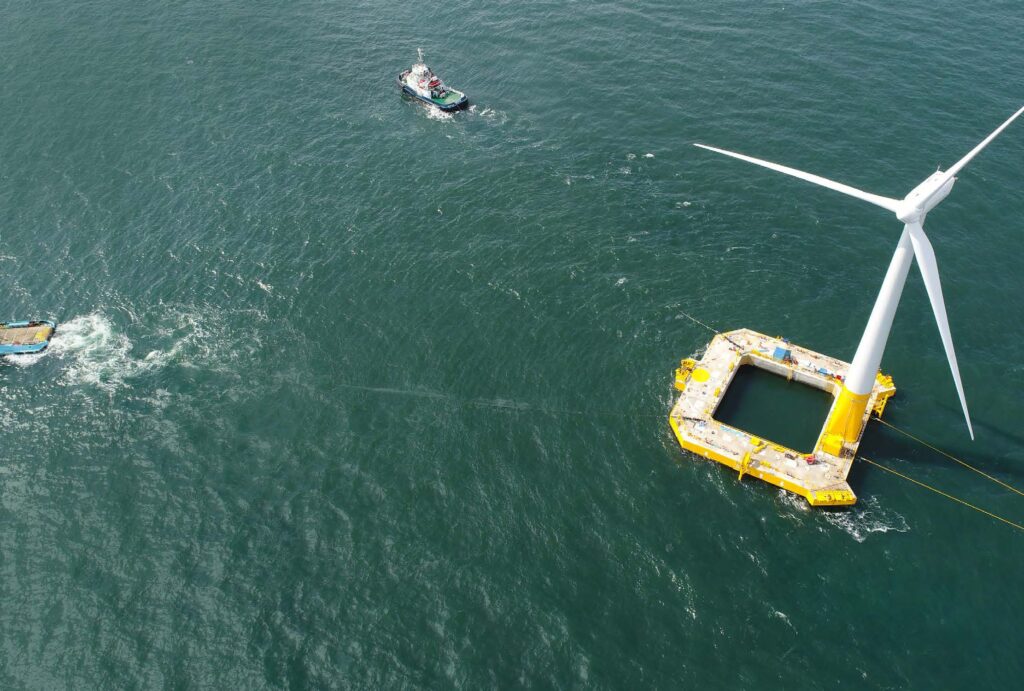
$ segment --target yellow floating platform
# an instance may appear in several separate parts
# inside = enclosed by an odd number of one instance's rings
[[[792,344],[783,339],[770,337],[745,328],[717,335],[708,346],[701,360],[685,359],[676,371],[675,386],[681,393],[668,418],[678,442],[684,449],[727,466],[738,472],[739,479],[748,474],[804,497],[813,506],[839,506],[855,504],[856,496],[846,481],[866,424],[872,412],[880,416],[887,401],[896,391],[891,378],[878,374],[863,418],[861,432],[853,442],[845,442],[842,437],[826,433],[828,417],[824,421],[812,454],[796,451],[718,421],[714,415],[737,371],[742,365],[750,365],[825,391],[838,398],[849,364]]]

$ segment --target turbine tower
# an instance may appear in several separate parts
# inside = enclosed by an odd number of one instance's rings
[[[868,202],[894,213],[904,228],[843,386],[827,423],[826,434],[838,436],[848,443],[856,443],[861,434],[866,408],[881,362],[882,356],[912,259],[916,257],[935,317],[970,435],[973,441],[974,436],[949,327],[934,251],[923,227],[926,215],[948,196],[956,180],[956,174],[1012,122],[1024,112],[1023,106],[965,156],[946,171],[937,171],[918,185],[901,200],[875,195],[835,181],[771,162],[701,144],[696,146],[789,175]]]

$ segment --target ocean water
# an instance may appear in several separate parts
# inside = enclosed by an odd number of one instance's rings
[[[793,2],[289,2],[0,2],[0,318],[54,318],[62,324],[48,353],[0,364],[0,688],[1014,688],[1020,679],[1022,534],[863,463],[850,474],[858,506],[829,513],[679,450],[667,424],[674,366],[710,339],[686,314],[723,329],[750,327],[849,360],[901,230],[893,217],[866,204],[691,147],[696,140],[784,163],[899,198],[938,167],[951,165],[1024,102],[1024,6],[1019,1]],[[886,418],[1016,486],[1024,485],[1022,249],[1024,122],[1015,123],[964,171],[952,195],[928,217],[978,440],[969,442],[919,274],[912,270],[883,364],[899,387]],[[1020,523],[1021,498],[876,425],[860,447],[865,455]],[[421,46],[434,70],[472,99],[470,111],[445,117],[399,97],[393,81]]]
[[[743,365],[737,370],[713,416],[715,420],[806,454],[812,453],[835,399],[829,392],[784,377],[755,366]]]

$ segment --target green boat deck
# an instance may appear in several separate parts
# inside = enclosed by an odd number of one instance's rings
[[[450,90],[444,98],[431,98],[432,101],[442,106],[449,105],[456,103],[463,98],[464,94],[454,90]]]

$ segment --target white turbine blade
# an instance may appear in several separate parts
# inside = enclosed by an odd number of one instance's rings
[[[920,224],[916,223],[905,226],[909,231],[915,254],[928,294],[949,364],[970,435],[973,441],[974,434],[966,402],[948,322],[934,251]]]
[[[944,173],[942,184],[954,176],[1011,123],[1024,112],[1024,107],[1022,107],[966,155]],[[937,183],[936,188],[942,185]]]
[[[737,153],[701,144],[695,143],[697,147],[712,151],[792,176],[865,201],[895,213],[900,201],[869,193],[847,185],[819,176],[778,164]]]

